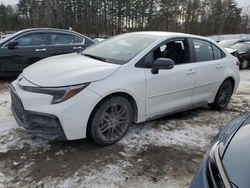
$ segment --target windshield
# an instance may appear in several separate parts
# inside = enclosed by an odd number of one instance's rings
[[[250,44],[248,43],[238,43],[232,46],[233,48],[239,50],[237,51],[241,51],[246,52],[250,50]]]
[[[231,39],[233,40],[225,40],[218,43],[222,45],[223,46],[227,46],[225,47],[231,46],[238,42],[240,40],[236,39]]]
[[[154,42],[160,38],[160,36],[149,35],[143,34],[134,33],[131,33],[127,34],[123,34],[113,37],[102,42],[92,46],[83,51],[83,55],[97,59],[107,62],[117,64],[124,64],[128,62],[137,55],[144,49]]]
[[[4,43],[5,42],[11,38],[18,35],[24,31],[25,30],[20,30],[22,31],[19,31],[13,34],[8,34],[4,36],[6,37],[2,39],[1,38],[0,43]]]

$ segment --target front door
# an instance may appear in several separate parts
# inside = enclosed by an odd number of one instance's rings
[[[196,75],[195,64],[190,62],[190,54],[189,43],[187,39],[179,39],[177,40],[173,40],[162,45],[151,53],[146,56],[145,61],[153,62],[155,60],[159,58],[168,58],[174,60],[175,64],[174,68],[170,70],[159,70],[159,74],[152,74],[151,69],[145,69],[146,79],[146,114],[149,118],[155,116],[170,112],[171,112],[190,107],[192,104],[192,95],[195,82]]]
[[[7,44],[3,47],[1,48],[0,57],[1,70],[0,70],[3,74],[5,73],[10,74],[8,73],[15,74],[15,75],[21,73],[23,69],[32,64],[38,61],[47,57],[48,57],[47,32],[32,32],[34,33],[29,33],[21,36],[15,39],[18,43],[18,45],[13,49],[9,49],[7,45]]]

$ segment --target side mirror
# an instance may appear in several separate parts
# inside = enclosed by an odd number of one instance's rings
[[[8,46],[8,49],[16,49],[19,44],[19,42],[17,41],[12,41],[10,42],[9,42],[7,46]]]
[[[175,64],[173,60],[172,59],[164,58],[160,58],[156,60],[153,62],[152,71],[151,69],[152,74],[158,74],[160,69],[170,69],[174,68]]]

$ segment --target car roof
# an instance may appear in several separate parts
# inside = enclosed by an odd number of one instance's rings
[[[209,41],[215,43],[217,42],[212,39],[205,37],[197,35],[189,34],[185,33],[173,32],[155,31],[143,31],[141,32],[132,32],[135,34],[140,34],[151,35],[158,36],[163,38],[172,37],[187,37],[196,38]]]
[[[73,31],[64,29],[52,28],[27,28],[29,29],[24,29],[19,31],[14,34],[15,36],[18,32],[18,34],[34,31],[38,31],[51,32],[58,32],[71,33],[82,36],[83,37],[84,37],[93,42],[96,43],[96,42],[89,37],[80,33]]]
[[[79,35],[83,35],[83,34],[73,31],[64,29],[50,28],[31,28],[27,29],[21,30],[21,32],[25,32],[36,31],[47,31],[62,32],[69,32],[74,33]]]
[[[64,29],[52,28],[27,28],[29,29],[24,29],[21,31],[29,31],[42,30],[50,30],[63,31],[71,31],[69,30]]]

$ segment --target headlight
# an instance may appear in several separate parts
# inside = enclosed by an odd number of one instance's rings
[[[206,173],[208,181],[208,183],[210,186],[211,187],[216,187],[231,188],[230,180],[229,179],[226,172],[222,162],[219,150],[219,142],[218,142],[214,144],[210,151],[209,156],[207,159],[207,168]]]
[[[84,84],[79,85],[64,87],[53,88],[39,87],[34,87],[24,86],[20,86],[23,90],[36,93],[41,93],[51,95],[53,96],[52,104],[57,104],[65,101],[71,98],[79,93],[91,83],[86,83]]]

